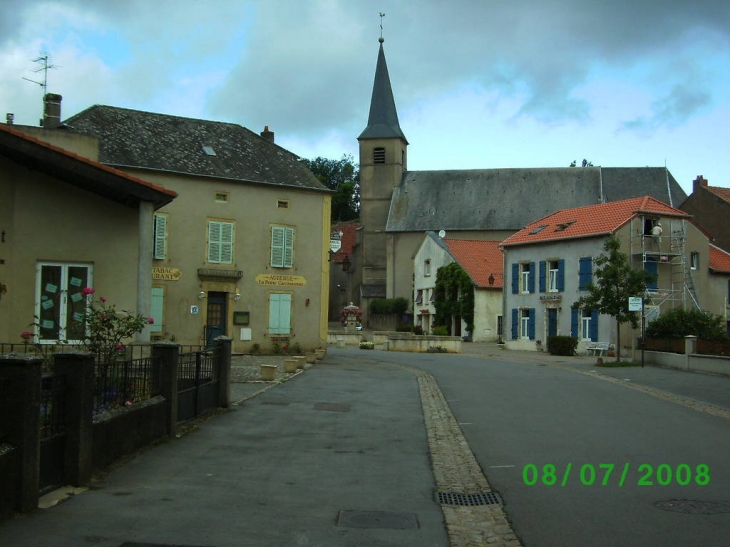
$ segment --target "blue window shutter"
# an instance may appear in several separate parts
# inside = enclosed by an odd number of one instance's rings
[[[558,262],[557,285],[557,290],[562,293],[565,289],[565,284],[564,280],[565,276],[565,259],[559,259]]]
[[[518,309],[512,309],[512,322],[511,339],[516,340],[518,336]]]
[[[598,315],[599,315],[597,310],[593,310],[591,313],[590,336],[591,341],[596,342],[598,341]]]
[[[578,337],[578,328],[580,313],[580,309],[571,309],[571,337]]]
[[[579,290],[583,291],[587,289],[588,284],[592,281],[592,257],[581,257],[579,260]]]
[[[519,291],[519,264],[515,263],[512,266],[512,294],[517,294]]]
[[[658,290],[658,263],[654,261],[648,261],[644,263],[644,268],[647,272],[656,276],[654,282],[647,284],[647,289],[654,290]]]
[[[535,262],[530,262],[530,269],[528,279],[528,292],[530,293],[534,293],[535,291]]]
[[[539,261],[539,292],[544,293],[546,290],[546,261]]]
[[[535,340],[535,318],[536,312],[535,308],[529,308],[529,318],[528,335],[531,340]]]

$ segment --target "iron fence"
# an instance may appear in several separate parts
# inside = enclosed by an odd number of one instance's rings
[[[109,411],[119,407],[126,406],[146,400],[159,394],[160,389],[159,366],[155,366],[154,358],[150,356],[136,359],[95,364],[94,407],[94,415]]]
[[[65,429],[65,414],[64,414],[66,391],[66,376],[50,374],[44,374],[41,380],[40,419],[39,423],[40,427],[40,435],[41,439],[46,439],[63,433]]]

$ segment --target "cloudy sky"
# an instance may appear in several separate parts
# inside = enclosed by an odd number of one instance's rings
[[[42,82],[43,73],[33,61],[47,51],[55,68],[48,71],[48,91],[62,94],[64,119],[96,103],[236,123],[260,133],[267,124],[276,134],[277,143],[304,157],[339,158],[347,152],[357,157],[357,137],[366,125],[383,13],[384,46],[402,129],[409,141],[409,167],[413,170],[564,166],[584,158],[606,167],[666,165],[689,194],[692,180],[701,173],[713,185],[730,187],[730,2],[726,0],[413,0],[135,0],[0,0],[0,110],[15,113],[15,124],[37,125],[42,113],[42,87],[23,78]]]

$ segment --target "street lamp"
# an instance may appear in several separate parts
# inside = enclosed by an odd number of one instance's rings
[[[345,257],[342,262],[342,271],[347,273],[351,273],[350,270],[352,265],[352,261],[350,260],[348,255],[346,253]]]

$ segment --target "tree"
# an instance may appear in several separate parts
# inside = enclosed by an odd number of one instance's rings
[[[600,313],[612,316],[616,319],[617,330],[616,349],[616,362],[620,361],[620,325],[629,321],[633,328],[638,328],[638,315],[634,312],[628,312],[628,298],[644,295],[647,285],[655,281],[655,276],[643,269],[633,269],[629,264],[627,254],[620,252],[620,240],[615,236],[611,236],[604,244],[605,253],[596,258],[595,283],[591,282],[586,286],[590,294],[579,299],[572,307],[577,308],[583,308],[591,311],[596,310]]]
[[[453,316],[460,316],[465,322],[467,331],[471,334],[474,329],[474,284],[472,280],[459,264],[454,262],[446,266],[440,267],[437,271],[434,291],[435,325],[450,328]]]
[[[333,160],[321,157],[310,160],[303,160],[311,172],[327,187],[336,192],[332,197],[331,220],[336,221],[345,221],[359,218],[360,197],[359,190],[359,169],[352,156],[345,153],[340,160]]]
[[[583,159],[582,163],[582,167],[586,167],[593,166],[593,163],[587,160],[588,159]],[[573,160],[569,166],[570,167],[576,167],[577,164],[575,160]]]

